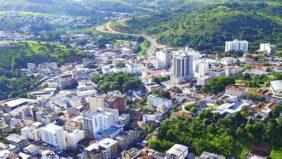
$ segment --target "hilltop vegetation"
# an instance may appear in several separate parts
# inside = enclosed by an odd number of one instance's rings
[[[118,29],[125,29],[137,32],[145,32],[156,37],[160,43],[175,47],[190,46],[199,50],[212,51],[223,51],[224,42],[228,40],[236,39],[244,39],[251,42],[251,49],[257,49],[260,42],[271,42],[281,48],[282,26],[282,7],[281,2],[273,2],[243,3],[229,3],[206,6],[206,7],[195,8],[189,11],[183,9],[175,11],[171,13],[167,12],[159,14],[153,14],[149,16],[137,17],[132,19],[127,22],[127,29],[120,25]]]
[[[31,62],[37,64],[49,61],[56,61],[60,63],[63,63],[69,60],[82,56],[84,54],[80,51],[57,43],[33,42],[11,42],[11,46],[12,47],[0,50],[0,100],[8,98],[16,97],[20,96],[21,97],[27,97],[26,93],[30,90],[34,89],[39,83],[39,79],[37,78],[23,75],[19,70],[21,68],[25,68],[27,63]]]
[[[0,67],[9,68],[21,68],[26,67],[26,63],[32,62],[37,64],[42,63],[48,61],[56,61],[60,63],[63,63],[67,57],[78,55],[79,56],[83,55],[83,54],[80,50],[72,49],[71,47],[59,44],[59,43],[34,42],[33,42],[12,42],[11,44],[11,48],[6,49],[4,50],[0,50]]]
[[[157,138],[149,138],[148,143],[149,147],[164,152],[170,148],[173,144],[178,143],[188,146],[194,150],[197,155],[199,155],[204,151],[214,152],[228,157],[234,156],[237,158],[245,158],[251,148],[252,144],[259,144],[270,145],[274,148],[278,148],[281,147],[282,141],[281,130],[282,132],[282,122],[279,113],[282,109],[282,105],[280,104],[275,107],[269,114],[269,117],[263,121],[250,119],[249,116],[251,112],[248,108],[246,108],[239,112],[227,115],[223,119],[218,113],[213,113],[208,109],[203,111],[192,119],[184,120],[176,118],[164,121],[160,127],[157,134]]]

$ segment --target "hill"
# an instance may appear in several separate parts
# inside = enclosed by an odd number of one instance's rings
[[[281,2],[275,1],[265,2],[251,3],[247,2],[243,3],[228,3],[212,5],[191,9],[193,10],[187,10],[183,9],[172,12],[164,12],[160,14],[154,14],[147,16],[133,18],[127,21],[127,27],[119,26],[119,29],[124,29],[137,32],[145,32],[156,37],[160,43],[175,47],[190,46],[197,49],[207,51],[222,51],[224,46],[224,41],[235,39],[244,39],[251,42],[251,49],[257,49],[260,42],[270,42],[277,45],[279,49],[281,49],[282,43],[281,44],[282,32],[282,7]]]
[[[80,51],[61,44],[57,43],[35,42],[32,41],[28,42],[10,42],[10,47],[1,48],[0,51],[0,100],[21,96],[19,97],[27,97],[27,92],[35,88],[40,83],[38,78],[31,76],[27,76],[21,73],[20,68],[25,68],[27,63],[31,62],[37,64],[45,62],[49,62],[54,61],[59,62],[59,64],[66,62],[70,62],[79,58],[83,56],[83,53]]]
[[[38,42],[30,41],[28,42],[10,42],[10,47],[3,49],[0,50],[0,68],[22,68],[26,67],[26,64],[30,62],[38,64],[41,63],[49,61],[55,61],[60,63],[64,63],[65,58],[68,58],[72,56],[79,56],[83,55],[82,51],[78,50],[72,48],[58,43],[52,42],[53,43],[47,42]]]

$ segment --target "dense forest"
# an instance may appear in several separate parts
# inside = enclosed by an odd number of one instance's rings
[[[176,10],[178,11],[157,13],[140,17],[135,17],[127,21],[127,27],[119,26],[119,29],[123,29],[132,32],[145,32],[158,38],[158,41],[169,46],[177,47],[190,46],[199,50],[208,51],[223,51],[225,41],[236,39],[243,39],[251,42],[251,49],[258,49],[260,42],[270,42],[277,45],[279,49],[281,48],[282,28],[282,6],[281,2],[268,2],[264,1],[251,3],[247,1],[244,3],[230,3],[218,4],[195,8],[190,10],[184,9]]]

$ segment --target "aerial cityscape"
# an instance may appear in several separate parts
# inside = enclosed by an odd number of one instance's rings
[[[282,0],[277,0],[0,0],[0,159],[282,159]]]

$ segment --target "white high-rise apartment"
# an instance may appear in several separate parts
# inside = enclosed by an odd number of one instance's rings
[[[68,148],[71,149],[76,149],[77,147],[78,142],[84,138],[84,131],[82,130],[75,130],[71,133],[68,133],[66,137],[67,145]]]
[[[171,53],[172,49],[168,48],[164,48],[166,49],[163,49],[159,51],[156,52],[156,58],[159,63],[160,63],[159,66],[167,68],[170,68],[171,66],[171,55],[172,57]]]
[[[259,45],[261,46],[260,47],[259,51],[264,52],[268,54],[270,54],[276,51],[276,46],[274,45],[269,44],[271,43],[263,43]]]
[[[94,112],[87,112],[83,117],[83,128],[87,137],[93,138],[95,135],[98,132],[109,128],[118,122],[119,117],[119,113],[117,109],[111,109],[107,108],[103,110],[101,109],[96,109],[92,111]]]
[[[47,143],[56,147],[60,150],[62,150],[66,149],[66,138],[65,133],[63,127],[58,126],[53,124],[48,124],[48,125],[39,129],[41,136],[41,140]]]
[[[204,77],[208,72],[209,66],[207,63],[203,62],[201,62],[200,64],[199,62],[198,71],[200,77]]]
[[[240,51],[247,52],[248,50],[248,41],[242,40],[238,40],[236,39],[232,41],[226,41],[225,44],[225,52],[232,51]]]
[[[193,71],[196,72],[196,63],[199,58],[200,60],[200,56],[201,58],[200,52],[188,47],[186,47],[185,50],[185,52],[189,55],[193,56]]]
[[[182,51],[176,51],[178,52],[174,52],[173,57],[172,72],[173,76],[177,78],[180,81],[184,81],[189,80],[193,78],[194,78],[193,63],[193,55],[188,55],[186,52]]]

